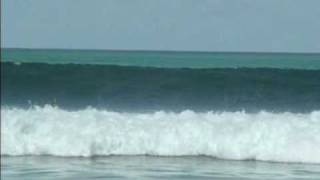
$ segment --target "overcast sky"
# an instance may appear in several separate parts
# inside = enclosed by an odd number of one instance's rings
[[[1,46],[6,47],[43,48],[103,49],[136,49],[159,50],[185,50],[208,51],[249,51],[320,52],[320,0],[2,0],[1,23]]]

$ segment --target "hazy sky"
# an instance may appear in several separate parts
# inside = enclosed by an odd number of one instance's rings
[[[320,52],[320,0],[2,0],[1,23],[1,44],[5,47],[50,48],[122,49],[179,50],[224,51],[276,51],[299,52]]]

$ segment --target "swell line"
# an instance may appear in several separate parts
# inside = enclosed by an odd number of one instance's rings
[[[3,106],[28,107],[32,104],[42,106],[46,104],[56,105],[65,109],[82,109],[90,106],[98,108],[120,111],[152,111],[163,110],[180,111],[186,109],[201,111],[215,110],[220,111],[236,111],[243,110],[255,112],[263,110],[282,112],[286,111],[295,112],[309,112],[320,109],[320,70],[304,70],[257,68],[240,68],[236,69],[228,68],[189,69],[185,68],[162,68],[130,67],[103,65],[59,64],[27,63],[17,64],[7,62],[1,63],[2,73],[2,99],[1,103]]]

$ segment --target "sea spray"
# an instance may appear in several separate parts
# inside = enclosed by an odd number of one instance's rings
[[[2,155],[39,155],[70,156],[82,156],[135,155],[176,156],[194,156],[203,155],[226,159],[243,160],[257,160],[281,162],[320,163],[320,110],[305,114],[289,113],[272,113],[268,112],[248,113],[242,111],[236,112],[213,112],[199,113],[188,110],[177,113],[161,111],[153,113],[121,113],[91,108],[75,111],[68,111],[47,105],[43,107],[36,107],[25,109],[1,107],[1,139]]]

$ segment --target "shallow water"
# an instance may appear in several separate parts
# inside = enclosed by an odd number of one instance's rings
[[[202,156],[192,157],[165,157],[143,156],[115,156],[84,158],[67,158],[48,156],[27,156],[15,157],[1,156],[2,179],[14,180],[23,178],[24,180],[45,179],[105,179],[109,178],[116,179],[222,179],[227,180],[238,179],[279,179],[283,180],[290,179],[320,179],[320,164],[314,164],[275,163],[255,161],[232,161],[220,160],[209,157]]]

